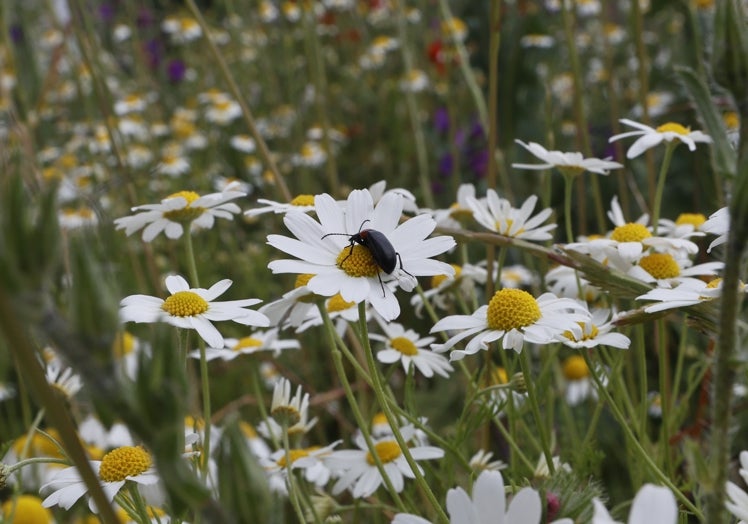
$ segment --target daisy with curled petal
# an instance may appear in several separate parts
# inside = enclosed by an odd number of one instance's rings
[[[353,440],[359,449],[334,451],[324,459],[327,466],[339,476],[332,489],[333,495],[337,495],[348,488],[354,498],[363,498],[372,495],[383,482],[382,476],[370,452],[362,435],[358,434]],[[415,478],[415,474],[406,460],[399,445],[392,435],[374,440],[374,448],[395,491],[399,493],[404,489],[404,478]],[[444,450],[434,446],[421,446],[417,445],[408,448],[414,460],[423,460],[438,459],[444,457]],[[414,438],[415,428],[411,425],[400,428],[403,439],[407,442]]]
[[[582,332],[565,331],[558,337],[558,341],[569,347],[580,349],[584,348],[588,349],[599,346],[607,346],[622,349],[628,349],[631,342],[628,337],[620,333],[614,333],[610,331],[615,327],[611,318],[611,310],[607,309],[594,309],[589,320],[579,323]]]
[[[97,474],[106,497],[111,502],[124,486],[129,482],[150,487],[159,481],[159,477],[153,465],[151,454],[143,448],[138,446],[124,446],[115,449],[104,455],[101,461],[91,461],[91,467]],[[76,467],[67,467],[51,477],[49,481],[41,487],[41,491],[52,491],[43,502],[44,507],[58,506],[68,511],[82,496],[87,494],[87,487]],[[89,498],[89,508],[96,514],[97,509],[93,500]]]
[[[546,293],[535,299],[530,293],[518,289],[504,288],[495,293],[488,305],[482,306],[471,315],[454,315],[439,320],[431,329],[431,333],[450,330],[461,330],[459,334],[453,335],[446,343],[430,345],[436,352],[445,352],[466,338],[472,337],[463,350],[453,350],[450,355],[450,360],[460,360],[466,356],[488,348],[491,342],[502,340],[502,347],[520,352],[525,341],[536,344],[549,344],[557,341],[558,336],[566,331],[582,334],[578,322],[589,322],[590,315],[586,307],[575,300],[557,297],[551,293]]]
[[[708,254],[714,247],[726,243],[729,230],[729,211],[727,207],[723,207],[710,215],[706,222],[702,225],[701,230],[707,233],[719,235],[716,239],[711,242],[707,250]]]
[[[264,331],[256,331],[245,337],[239,339],[233,338],[226,338],[224,341],[224,346],[220,348],[214,347],[206,348],[205,352],[206,360],[220,359],[224,361],[230,361],[241,355],[247,355],[257,353],[263,351],[272,351],[275,357],[279,356],[282,350],[289,349],[297,349],[301,346],[297,340],[278,340],[278,329],[272,329]],[[200,350],[194,350],[189,353],[189,357],[200,359]]]
[[[306,448],[294,448],[289,450],[288,457],[284,449],[280,449],[261,459],[260,464],[268,475],[271,489],[287,495],[287,488],[286,481],[289,469],[301,469],[306,480],[320,488],[324,487],[328,483],[332,473],[324,460],[342,440],[338,440],[327,446],[314,446]]]
[[[210,347],[224,347],[224,338],[211,322],[231,320],[244,325],[263,327],[269,326],[269,319],[261,313],[244,308],[260,303],[261,299],[247,299],[219,302],[213,300],[223,294],[232,284],[231,280],[225,279],[218,282],[208,289],[198,288],[190,288],[188,282],[181,276],[173,275],[166,278],[166,286],[171,295],[166,300],[146,295],[132,295],[125,298],[120,302],[120,321],[125,322],[147,323],[164,322],[180,328],[195,329]]]
[[[412,329],[406,329],[400,323],[387,323],[382,321],[378,323],[386,335],[380,335],[376,333],[370,333],[370,339],[386,343],[386,348],[377,352],[376,356],[379,361],[388,364],[401,362],[405,373],[409,372],[411,365],[427,378],[433,377],[434,373],[447,378],[453,369],[445,357],[428,349],[427,346],[434,341],[434,337],[421,337]]]
[[[315,210],[319,221],[299,211],[285,214],[284,222],[296,238],[274,235],[268,235],[268,244],[298,258],[272,261],[268,266],[274,273],[305,273],[314,275],[307,284],[309,290],[324,297],[340,293],[344,301],[358,303],[366,301],[387,321],[397,318],[400,312],[398,301],[385,282],[391,282],[410,292],[415,286],[417,276],[430,276],[438,274],[452,274],[451,265],[430,258],[450,250],[456,244],[453,238],[446,236],[427,238],[435,228],[436,222],[428,215],[419,215],[399,224],[403,207],[403,196],[393,193],[385,194],[376,206],[368,190],[356,190],[350,193],[344,209],[328,194],[315,196]],[[378,232],[382,239],[376,239],[379,248],[384,250],[387,256],[394,254],[395,266],[388,275],[380,265],[383,261],[379,255],[377,260],[371,248],[351,241],[350,237],[359,234],[363,228]]]
[[[712,143],[712,138],[700,131],[693,131],[677,123],[669,122],[660,126],[655,128],[627,119],[621,119],[620,122],[637,129],[636,131],[631,131],[615,135],[609,138],[609,143],[624,138],[635,136],[639,137],[629,148],[627,152],[627,158],[632,159],[640,155],[647,150],[658,145],[663,142],[681,142],[687,145],[690,151],[696,150],[696,143]]]
[[[608,158],[604,159],[590,158],[584,158],[582,154],[578,152],[549,151],[539,144],[532,142],[526,143],[519,140],[515,140],[516,143],[522,146],[533,155],[542,161],[542,164],[530,164],[512,163],[513,168],[537,170],[544,170],[555,167],[564,174],[576,175],[588,171],[592,173],[603,175],[608,175],[610,169],[614,169],[623,168],[622,164],[612,161]]]
[[[429,210],[437,223],[438,227],[452,228],[457,229],[465,226],[473,220],[473,213],[468,204],[468,198],[475,198],[476,192],[475,184],[461,184],[458,188],[455,202],[446,209]]]
[[[700,276],[713,276],[723,269],[725,263],[718,261],[692,265],[691,259],[675,257],[670,253],[654,253],[644,254],[636,263],[627,268],[618,266],[620,270],[625,271],[628,275],[648,283],[655,283],[659,288],[671,287],[677,284],[685,278]]]
[[[656,486],[652,484],[645,484],[637,493],[633,501],[629,515],[628,524],[675,524],[678,520],[678,509],[675,497],[668,488]],[[593,498],[594,512],[591,524],[618,524],[610,516],[605,507],[599,499]]]
[[[658,302],[647,306],[643,309],[647,313],[653,313],[670,309],[686,307],[713,300],[721,295],[722,285],[723,283],[722,278],[716,278],[707,283],[699,279],[687,278],[681,280],[680,284],[672,288],[656,288],[635,298],[638,300],[649,300]],[[739,289],[742,293],[748,291],[748,287],[744,284],[740,282]]]
[[[550,231],[556,228],[556,224],[540,225],[550,217],[552,210],[548,207],[530,219],[538,199],[534,194],[530,196],[519,209],[513,208],[508,200],[499,197],[495,190],[488,189],[485,203],[472,197],[467,199],[469,207],[472,209],[475,220],[488,229],[504,236],[534,241],[545,241],[553,238]]]
[[[216,218],[233,219],[233,215],[239,213],[240,209],[236,204],[228,201],[244,196],[245,192],[233,190],[237,184],[230,184],[222,191],[201,196],[193,191],[182,191],[175,193],[164,199],[158,204],[150,204],[133,207],[132,211],[138,212],[131,216],[118,218],[114,221],[117,230],[124,229],[128,236],[143,228],[142,239],[148,243],[163,231],[169,239],[177,239],[183,234],[184,226],[190,225],[191,231],[212,228]]]

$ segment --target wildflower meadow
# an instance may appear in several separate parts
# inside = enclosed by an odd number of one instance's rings
[[[748,523],[748,316],[744,307],[748,229],[748,136],[740,124],[748,118],[748,1],[728,0],[2,0],[0,42],[0,523],[184,523],[605,524]]]

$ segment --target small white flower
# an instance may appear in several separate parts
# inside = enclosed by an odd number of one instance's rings
[[[553,239],[550,231],[556,228],[556,224],[540,225],[552,215],[552,210],[548,207],[530,219],[538,199],[536,195],[531,195],[523,204],[521,208],[513,208],[508,200],[499,197],[494,189],[488,189],[485,202],[469,197],[467,199],[469,207],[472,209],[475,220],[488,229],[502,235],[526,240],[543,241]]]
[[[700,131],[693,131],[679,124],[670,122],[655,128],[627,119],[620,119],[621,123],[637,128],[637,131],[631,131],[615,135],[609,138],[609,143],[624,138],[635,136],[639,137],[629,148],[627,152],[627,158],[632,159],[637,157],[647,150],[656,146],[663,142],[669,142],[678,141],[686,144],[691,152],[696,149],[696,143],[711,143],[712,139],[707,135]]]
[[[711,242],[706,252],[710,252],[713,248],[726,242],[729,230],[729,211],[727,207],[723,207],[710,215],[706,222],[701,226],[701,231],[712,234],[718,235],[718,237]]]
[[[257,199],[258,204],[265,204],[265,206],[247,210],[244,214],[251,217],[271,212],[277,214],[284,214],[293,211],[309,212],[314,211],[315,207],[314,200],[314,196],[309,194],[300,194],[295,197],[288,203],[274,201],[266,199]]]
[[[579,349],[583,348],[588,349],[602,345],[622,349],[628,349],[631,342],[628,337],[620,333],[614,333],[610,331],[615,327],[611,318],[611,311],[607,309],[594,309],[591,313],[591,318],[587,321],[578,323],[582,331],[578,332],[567,331],[558,336],[558,340],[567,346]]]
[[[515,140],[515,142],[522,146],[532,154],[543,162],[542,164],[526,164],[516,163],[512,164],[513,168],[537,170],[543,170],[555,167],[564,174],[579,174],[585,171],[602,175],[608,175],[610,169],[614,169],[623,168],[622,164],[606,159],[588,158],[584,158],[582,154],[578,152],[571,152],[551,151],[547,150],[542,146],[533,142],[525,143],[520,140]]]
[[[713,300],[721,295],[723,280],[719,278],[714,279],[707,283],[699,279],[687,278],[681,280],[680,284],[672,288],[663,288],[659,287],[637,297],[637,300],[647,300],[656,301],[657,303],[646,306],[643,310],[647,313],[653,313],[670,309],[686,307]],[[738,285],[741,292],[747,291],[745,284]]]
[[[637,493],[633,501],[628,520],[628,524],[676,524],[678,517],[678,510],[675,498],[671,491],[665,487],[659,487],[652,484],[645,484]],[[618,524],[611,517],[600,500],[596,498],[593,499],[594,509],[592,524]]]
[[[309,399],[309,393],[302,394],[302,390],[301,385],[297,387],[296,393],[292,399],[291,394],[291,382],[284,378],[279,381],[275,386],[273,394],[270,414],[282,424],[284,423],[290,428],[298,423],[307,417],[302,415],[308,413]]]
[[[293,448],[289,450],[288,457],[284,449],[280,449],[260,460],[260,464],[271,478],[269,480],[270,486],[283,493],[287,493],[286,481],[289,469],[302,469],[305,479],[320,488],[324,487],[331,477],[332,473],[323,459],[330,455],[333,450],[341,441],[339,440],[329,445],[324,447]],[[290,468],[288,464],[290,458]]]
[[[557,297],[551,293],[546,293],[536,299],[529,293],[523,290],[504,288],[495,293],[488,305],[482,306],[471,315],[453,315],[440,320],[431,329],[431,333],[450,330],[462,330],[444,343],[430,346],[436,351],[441,352],[449,350],[459,342],[467,338],[472,337],[463,350],[453,350],[450,356],[450,360],[459,360],[482,349],[487,349],[489,344],[501,339],[503,348],[521,351],[525,341],[537,344],[549,344],[555,342],[558,336],[567,330],[581,335],[581,329],[578,323],[589,321],[589,313],[585,306],[571,299]]]
[[[125,298],[120,302],[120,318],[122,322],[150,323],[155,322],[164,322],[180,328],[196,330],[210,347],[224,347],[224,338],[211,322],[231,320],[244,325],[264,327],[269,326],[269,319],[261,313],[246,308],[262,301],[258,299],[248,299],[220,302],[213,302],[231,286],[232,281],[227,279],[219,281],[208,289],[198,288],[190,288],[188,283],[182,276],[170,276],[165,279],[166,286],[171,295],[166,300],[146,295],[132,295]]]
[[[346,489],[350,490],[354,498],[361,498],[371,496],[383,482],[382,476],[368,450],[363,436],[359,435],[353,440],[360,450],[342,450],[332,452],[325,460],[328,467],[340,476],[332,488],[333,495],[337,495]],[[391,435],[375,440],[374,448],[396,492],[403,491],[405,478],[415,478],[415,474],[406,460],[399,445]],[[445,452],[441,449],[433,446],[412,446],[409,450],[414,460],[425,460],[442,458]],[[407,442],[413,438],[415,430],[412,426],[405,426],[400,429],[403,439]]]
[[[271,329],[266,331],[257,331],[245,337],[239,339],[231,338],[225,338],[223,347],[219,348],[214,347],[206,348],[206,360],[220,359],[224,361],[230,361],[241,355],[247,355],[265,351],[272,351],[275,357],[279,356],[282,350],[289,349],[297,349],[301,346],[297,340],[278,340],[278,329]],[[195,350],[189,353],[189,357],[200,359],[200,350]]]
[[[389,364],[400,361],[406,374],[413,363],[417,370],[427,378],[431,378],[435,373],[446,378],[453,369],[445,357],[428,349],[427,346],[434,341],[434,337],[421,337],[412,329],[405,329],[401,324],[393,323],[379,322],[381,328],[384,332],[385,336],[374,333],[370,333],[370,339],[386,343],[386,348],[377,352],[376,357],[381,362]]]
[[[148,243],[163,231],[169,239],[178,239],[183,233],[184,229],[183,225],[189,224],[192,230],[212,228],[216,218],[233,219],[233,215],[239,213],[240,209],[236,204],[228,201],[244,196],[244,192],[234,190],[235,186],[231,184],[223,191],[201,196],[191,191],[182,191],[174,194],[164,199],[158,204],[148,204],[131,208],[138,213],[131,216],[119,218],[114,221],[117,230],[124,229],[128,236],[143,228],[142,239]]]

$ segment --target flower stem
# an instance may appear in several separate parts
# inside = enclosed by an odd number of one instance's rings
[[[549,473],[553,475],[555,471],[549,440],[543,420],[540,412],[536,394],[535,386],[532,379],[529,356],[529,352],[525,349],[520,352],[520,363],[523,374],[525,378],[525,382],[532,412],[538,427],[538,434],[545,459],[548,466]]]
[[[393,499],[399,511],[405,512],[407,510],[399,494],[395,489],[389,477],[377,452],[369,430],[369,425],[360,410],[355,396],[346,375],[342,360],[342,354],[336,345],[335,328],[325,307],[324,304],[318,303],[318,307],[324,323],[328,337],[328,341],[331,349],[333,361],[339,379],[344,389],[347,400],[353,415],[364,439],[370,454],[382,478],[383,483]]]
[[[368,335],[368,329],[366,323],[366,302],[359,302],[359,324],[362,342],[364,346],[367,362],[373,382],[375,396],[391,428],[393,435],[399,446],[415,477],[415,481],[420,486],[439,516],[440,520],[444,522],[450,522],[448,518],[422,474],[421,470],[413,458],[407,443],[402,436],[399,428],[400,422],[391,409],[386,397],[379,369],[376,364]]]
[[[304,513],[299,502],[296,484],[292,468],[292,463],[288,432],[288,420],[284,418],[282,425],[282,434],[283,448],[285,453],[286,469],[287,476],[286,474],[287,487],[292,505],[300,522],[305,522]]]
[[[211,438],[211,407],[208,365],[206,355],[206,345],[202,338],[198,337],[200,356],[200,368],[204,427],[202,460],[201,463],[203,481],[207,478],[209,462]]]
[[[666,178],[672,158],[673,152],[679,142],[675,140],[667,143],[665,153],[658,177],[654,203],[653,206],[653,217],[652,219],[653,235],[657,236],[661,207],[661,202]]]
[[[184,225],[186,231],[184,232],[185,242],[186,260],[188,272],[191,284],[196,288],[200,288],[198,273],[194,253],[191,231],[191,223],[189,223]]]

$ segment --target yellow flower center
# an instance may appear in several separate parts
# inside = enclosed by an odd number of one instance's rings
[[[721,276],[720,278],[716,278],[712,280],[708,283],[706,287],[710,289],[714,289],[718,288],[722,281],[722,280]]]
[[[201,431],[204,429],[205,423],[202,418],[196,418],[191,415],[187,415],[185,418],[185,427],[190,428],[194,431]]]
[[[315,275],[311,274],[299,274],[296,279],[294,286],[294,288],[298,288],[307,285],[308,283]],[[315,295],[311,292],[306,295],[299,297],[296,299],[298,302],[309,303],[313,303],[315,299]]]
[[[450,206],[450,217],[460,222],[463,222],[472,218],[473,214],[471,209],[462,206],[456,202]]]
[[[209,305],[207,301],[192,291],[178,291],[166,299],[162,305],[162,309],[172,316],[181,317],[195,316],[204,313],[209,309]]]
[[[656,128],[656,131],[661,133],[668,132],[672,132],[677,134],[686,136],[690,133],[690,129],[685,127],[678,123],[668,122]]]
[[[672,256],[672,255],[665,253],[656,253],[645,256],[640,260],[639,265],[655,278],[660,279],[674,278],[680,275],[680,268],[678,264]]]
[[[309,456],[310,452],[320,448],[318,447],[312,447],[305,449],[290,449],[288,455],[289,455],[290,463],[292,464],[298,459],[303,458]],[[278,466],[282,467],[286,467],[287,463],[286,455],[282,455],[276,462]]]
[[[582,335],[580,339],[577,339],[573,332],[569,331],[565,331],[563,334],[566,338],[572,341],[577,342],[588,340],[593,340],[598,336],[599,332],[598,328],[593,324],[590,325],[589,334],[586,329],[587,324],[583,322],[578,322],[578,324],[582,329]]]
[[[136,338],[128,332],[124,331],[116,335],[113,345],[113,352],[116,357],[121,358],[132,353],[134,349]]]
[[[501,221],[496,221],[495,224],[496,231],[501,234],[510,236],[516,236],[521,234],[525,232],[524,228],[521,228],[512,234],[510,235],[510,233],[514,220],[507,218],[505,222],[506,224],[506,228]]]
[[[152,464],[152,459],[149,453],[141,447],[125,446],[113,450],[105,455],[101,462],[99,470],[99,476],[102,481],[107,482],[114,482],[126,480],[127,478],[141,474],[150,468]]]
[[[433,276],[431,280],[431,288],[436,288],[443,284],[446,280],[456,280],[460,277],[462,269],[459,265],[453,264],[449,264],[454,268],[455,272],[454,276],[449,276],[445,274]]]
[[[364,246],[357,244],[352,247],[346,246],[339,254],[336,261],[338,267],[342,269],[346,274],[356,277],[371,277],[376,276],[379,272],[379,267],[375,261],[369,249]]]
[[[191,191],[181,191],[168,196],[167,198],[174,198],[181,197],[185,199],[186,203],[185,207],[164,212],[163,217],[176,222],[184,223],[188,223],[194,220],[203,214],[206,210],[206,208],[199,206],[195,207],[191,207],[191,203],[198,199],[200,195]]]
[[[59,433],[55,428],[48,428],[44,430],[49,436],[36,432],[34,432],[26,453],[22,458],[33,457],[43,457],[64,458],[56,443],[61,441]],[[23,436],[15,440],[12,447],[17,456],[22,456],[24,449],[27,445],[27,436]]]
[[[294,206],[314,206],[314,196],[309,194],[300,194],[291,200],[290,204]]]
[[[418,349],[414,343],[409,339],[405,337],[396,337],[392,339],[391,338],[390,343],[391,347],[404,355],[411,356],[418,354]]]
[[[239,339],[235,345],[231,349],[236,352],[246,348],[255,348],[263,346],[263,341],[256,338],[250,337],[244,337]]]
[[[248,438],[251,439],[257,438],[258,436],[256,431],[252,425],[244,421],[240,421],[238,426],[243,435]]]
[[[575,355],[566,359],[563,364],[563,373],[566,379],[574,381],[586,378],[590,375],[589,369],[583,357]]]
[[[372,418],[372,426],[383,426],[385,425],[389,427],[389,424],[387,420],[386,415],[382,412],[377,412]]]
[[[643,239],[651,237],[651,233],[649,231],[644,225],[636,223],[629,223],[615,228],[611,236],[612,239],[618,242],[641,242]]]
[[[507,331],[512,329],[524,327],[532,324],[541,318],[541,312],[537,302],[531,294],[523,290],[509,288],[505,288],[496,292],[489,303],[487,313],[487,321],[489,329],[496,330]]]
[[[401,455],[401,449],[395,440],[385,440],[374,445],[375,451],[382,463],[385,464],[393,461]],[[372,466],[376,464],[375,460],[369,451],[367,452],[366,459],[368,464]]]
[[[53,516],[49,509],[42,506],[42,500],[36,496],[30,495],[20,495],[14,499],[9,499],[2,504],[2,514],[4,522],[11,522],[18,524],[47,524],[53,522]],[[11,514],[14,518],[10,521]]]
[[[739,116],[735,111],[725,112],[722,116],[723,120],[726,127],[731,130],[735,130],[739,128],[740,124]]]
[[[697,213],[681,213],[675,221],[676,225],[691,225],[695,228],[697,228],[703,224],[706,220],[706,218],[703,214]]]
[[[497,385],[506,384],[509,382],[508,374],[505,368],[501,367],[493,367],[490,373],[485,373],[483,380],[483,387],[489,387]]]
[[[327,308],[328,312],[335,312],[347,310],[355,305],[355,303],[346,301],[343,299],[341,294],[337,292],[337,294],[330,298],[327,303]]]

